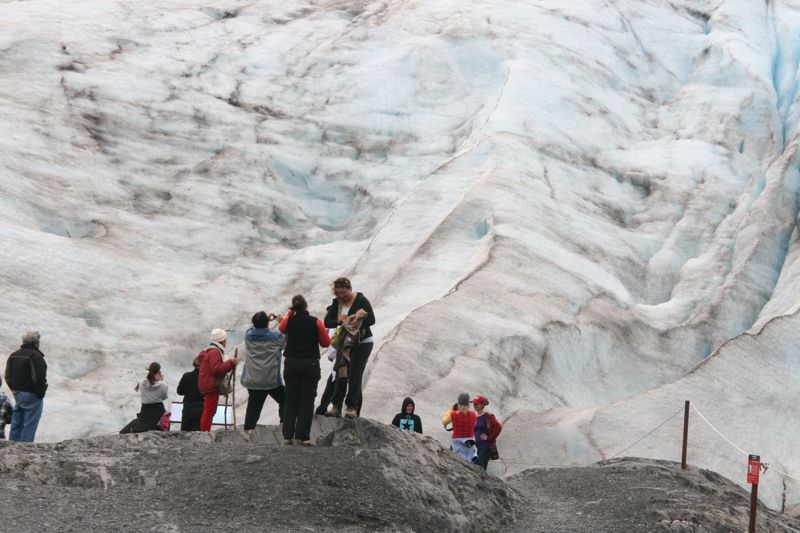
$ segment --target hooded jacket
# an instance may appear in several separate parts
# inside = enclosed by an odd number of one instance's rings
[[[415,408],[414,402],[409,396],[403,400],[401,411],[393,419],[392,424],[402,430],[407,430],[422,434],[422,425],[420,417],[414,413],[413,408],[411,414],[406,413],[406,407],[410,405]]]
[[[261,390],[270,390],[283,386],[281,378],[281,352],[286,343],[286,337],[277,331],[266,328],[253,328],[247,329],[243,348],[240,352],[244,351],[245,359],[244,368],[242,372],[241,383],[246,389]]]
[[[201,394],[205,395],[218,393],[216,382],[232,370],[235,365],[233,358],[223,362],[222,355],[225,349],[219,344],[211,342],[211,345],[200,352],[200,370],[198,383],[198,387]]]

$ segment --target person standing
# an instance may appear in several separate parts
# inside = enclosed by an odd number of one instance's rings
[[[283,423],[283,407],[285,396],[285,389],[281,376],[281,353],[285,345],[285,336],[278,331],[269,329],[269,323],[270,317],[263,310],[252,316],[253,326],[246,331],[245,338],[242,348],[239,352],[240,356],[244,351],[244,367],[241,378],[241,383],[249,392],[244,425],[245,430],[254,429],[260,417],[267,396],[272,397],[278,405],[279,421]],[[278,319],[279,324],[284,317],[272,314],[271,317]]]
[[[334,281],[333,290],[335,297],[327,310],[324,320],[325,327],[334,328],[342,326],[347,316],[354,315],[360,311],[364,314],[358,334],[350,350],[350,358],[346,380],[337,380],[334,396],[331,402],[333,406],[332,410],[341,410],[343,402],[346,406],[345,417],[359,417],[362,404],[362,381],[365,368],[373,347],[374,342],[371,326],[375,324],[375,315],[370,303],[366,297],[360,292],[353,292],[350,280],[344,277],[340,277]],[[343,338],[345,333],[341,329],[336,333]]]
[[[119,433],[123,434],[159,430],[159,423],[166,410],[163,402],[168,398],[168,389],[161,372],[161,365],[157,362],[153,362],[148,366],[146,376],[133,389],[139,393],[141,401],[141,408],[136,419],[124,427]]]
[[[475,425],[477,417],[476,412],[469,409],[470,400],[468,393],[461,393],[458,397],[457,403],[446,413],[441,422],[445,427],[452,422],[452,431],[451,450],[464,460],[473,463],[477,463],[477,456],[475,444]]]
[[[486,471],[491,454],[492,449],[496,447],[496,440],[502,430],[502,426],[495,416],[496,415],[484,410],[489,403],[488,399],[482,395],[478,395],[470,401],[475,408],[475,412],[477,416],[474,428],[474,434],[477,451],[477,464]]]
[[[181,431],[200,431],[200,424],[203,408],[203,396],[199,390],[199,357],[195,357],[193,361],[193,370],[183,374],[177,387],[177,394],[183,396],[181,423]]]
[[[403,400],[401,411],[393,418],[392,425],[400,429],[414,432],[422,434],[422,425],[420,417],[414,413],[415,409],[415,403],[409,396]]]
[[[33,442],[43,408],[43,400],[48,386],[46,377],[47,367],[44,354],[40,350],[40,333],[36,331],[30,331],[23,335],[20,349],[11,354],[7,361],[5,372],[5,380],[13,395],[16,403],[12,417],[9,441]]]
[[[286,390],[285,394],[283,432],[285,445],[292,445],[295,439],[300,440],[303,445],[314,445],[310,438],[310,432],[318,383],[321,376],[319,346],[326,347],[332,342],[321,320],[309,314],[305,298],[301,295],[294,295],[290,309],[280,323],[279,330],[286,335],[285,363],[284,378]]]
[[[200,362],[198,389],[203,396],[204,404],[200,424],[200,431],[206,432],[211,431],[213,418],[217,410],[220,394],[216,383],[233,369],[240,362],[236,356],[224,362],[223,357],[228,336],[224,330],[217,328],[211,331],[210,345],[198,354]]]

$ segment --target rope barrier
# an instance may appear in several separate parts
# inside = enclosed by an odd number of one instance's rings
[[[749,456],[747,452],[737,445],[710,422],[694,404],[694,402],[689,402],[692,408],[700,418],[704,422],[726,442],[742,455]],[[685,409],[681,408],[674,413],[649,432],[628,446],[609,457],[608,459],[612,459],[627,451],[653,434],[674,418]],[[576,465],[555,464],[526,462],[522,461],[510,461],[502,459],[499,461],[506,465],[520,465],[534,467],[570,467]],[[768,463],[764,462],[761,466],[765,474],[770,469],[782,477],[800,484],[800,479],[778,469],[773,467]]]
[[[692,408],[709,427],[713,430],[723,439],[729,444],[742,454],[748,456],[750,455],[734,443],[728,438],[712,424],[708,421],[706,417],[698,410],[694,404],[694,402],[689,402]]]
[[[703,421],[730,445],[743,455],[748,456],[750,455],[740,447],[735,444],[713,425],[708,420],[696,407],[692,401],[690,405]],[[794,477],[789,474],[771,466],[770,463],[762,462],[761,467],[765,475],[768,470],[772,470],[785,479],[791,480],[799,484],[800,484],[800,479]]]
[[[632,444],[609,457],[609,459],[612,459],[631,448],[651,435],[684,410],[685,409],[681,408],[678,410],[655,428]]]

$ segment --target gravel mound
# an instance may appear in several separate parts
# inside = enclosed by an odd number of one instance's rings
[[[489,476],[476,467],[463,463],[431,438],[408,433],[364,419],[338,421],[319,418],[315,423],[315,434],[322,434],[319,447],[284,446],[277,427],[260,427],[253,431],[219,431],[209,434],[175,432],[109,436],[47,444],[4,444],[0,450],[0,472],[5,482],[0,498],[5,510],[2,529],[18,531],[346,531],[485,531],[512,524],[519,497],[501,480]]]
[[[750,493],[717,473],[695,468],[682,470],[679,463],[633,458],[625,458],[605,461],[586,467],[551,468],[527,470],[505,480],[523,496],[516,523],[509,531],[541,532],[600,533],[655,532],[688,533],[746,532],[749,521]],[[800,521],[770,510],[760,504],[756,529],[759,533],[776,532],[800,532]]]
[[[404,432],[366,419],[316,419],[312,430],[318,446],[284,446],[279,427],[265,426],[255,430],[206,433],[155,432],[71,440],[55,444],[0,444],[0,475],[4,481],[0,501],[4,511],[2,531],[37,532],[55,531],[74,532],[141,531],[161,532],[262,531],[533,532],[609,533],[644,532],[698,533],[747,531],[749,493],[716,473],[692,468],[684,472],[677,463],[629,458],[607,461],[584,467],[531,469],[502,481],[459,459],[431,437]],[[760,507],[758,532],[800,532],[800,521]]]

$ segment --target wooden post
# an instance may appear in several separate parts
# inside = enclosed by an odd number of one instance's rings
[[[689,419],[690,401],[685,401],[684,422],[683,432],[682,455],[682,459],[681,466],[683,470],[687,469],[687,458],[688,436]]]
[[[755,533],[756,529],[755,528],[756,524],[757,508],[758,498],[757,500],[758,488],[758,483],[751,485],[752,489],[751,491],[750,514],[750,518],[749,522],[748,533]]]
[[[749,522],[748,533],[755,533],[756,520],[757,514],[757,506],[758,500],[757,496],[758,492],[759,476],[761,467],[759,455],[750,454],[748,458],[747,483],[750,483],[752,488],[751,492],[750,513],[750,518]]]

